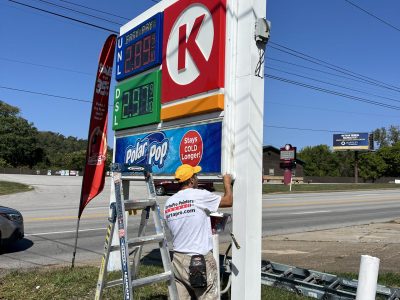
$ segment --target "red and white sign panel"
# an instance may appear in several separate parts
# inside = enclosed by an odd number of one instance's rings
[[[196,2],[189,0],[182,0],[177,2],[165,9],[164,14],[163,52],[162,71],[162,104],[175,100],[224,87],[225,53],[226,9],[226,0],[197,0]]]
[[[202,158],[203,152],[203,143],[202,138],[198,131],[194,130],[190,130],[183,136],[180,145],[179,151],[182,164],[188,164],[192,166],[197,166],[200,162]]]

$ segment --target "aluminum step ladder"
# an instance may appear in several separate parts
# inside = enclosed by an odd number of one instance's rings
[[[317,299],[330,300],[351,300],[356,299],[358,281],[356,280],[341,278],[335,275],[296,267],[268,261],[262,261],[261,280],[262,284],[274,287],[282,288],[295,293]],[[387,287],[382,285],[377,285],[376,298],[388,300],[400,300],[400,289]]]
[[[107,229],[104,250],[96,290],[95,299],[101,299],[104,289],[110,287],[119,285],[123,286],[124,300],[133,299],[133,292],[135,288],[159,282],[166,281],[168,285],[168,290],[170,299],[175,300],[179,299],[173,273],[169,251],[167,245],[166,231],[157,200],[151,168],[149,165],[122,166],[116,163],[112,165],[112,179],[115,190],[115,196],[116,202],[110,205],[111,215]],[[137,278],[143,245],[148,244],[158,244],[165,272],[143,278]],[[107,282],[107,268],[110,252],[119,250],[121,259],[121,266],[122,278]],[[145,180],[148,193],[148,198],[144,200],[125,200],[124,196],[129,195],[129,182],[132,180],[141,181]],[[137,237],[128,239],[128,234],[126,218],[126,211],[136,214],[136,210],[142,210],[139,229]],[[152,235],[146,235],[146,229],[148,222],[150,213],[152,214],[156,233]],[[114,231],[116,224],[118,228],[119,246],[112,246],[111,244]]]

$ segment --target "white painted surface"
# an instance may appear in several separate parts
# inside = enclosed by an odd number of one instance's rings
[[[367,255],[361,255],[361,259],[357,289],[356,300],[375,300],[379,267],[380,260],[378,258]]]
[[[231,99],[233,103],[234,119],[233,163],[235,175],[233,214],[233,232],[240,246],[240,250],[233,246],[232,257],[232,290],[231,294],[233,300],[260,299],[261,295],[261,239],[262,217],[262,153],[263,131],[264,93],[264,79],[254,76],[259,57],[259,50],[256,45],[254,37],[255,23],[257,18],[265,17],[266,11],[266,1],[258,0],[233,0],[228,2],[227,14],[228,22],[227,32],[235,33],[227,39],[237,39],[231,43],[236,47],[226,57],[227,67],[234,71],[234,78],[227,78],[233,86],[226,85],[226,89],[232,93]],[[265,69],[262,64],[261,70]]]

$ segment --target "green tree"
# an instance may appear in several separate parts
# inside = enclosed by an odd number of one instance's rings
[[[364,153],[360,155],[359,160],[359,176],[365,180],[372,180],[373,182],[384,175],[388,166],[387,165],[382,157],[378,154],[374,152],[367,152],[369,153]]]
[[[40,146],[45,150],[46,157],[48,162],[48,167],[56,168],[69,169],[72,162],[71,157],[72,153],[76,153],[72,156],[80,155],[77,153],[81,151],[86,151],[87,144],[87,140],[78,139],[75,137],[66,137],[62,134],[46,131],[42,131],[44,132],[39,132],[38,138]],[[73,165],[77,166],[76,159]]]
[[[396,142],[393,146],[388,146],[382,147],[377,151],[377,155],[379,155],[385,163],[387,166],[386,170],[384,175],[390,177],[398,177],[400,174],[400,142]]]
[[[374,140],[377,144],[379,148],[388,146],[393,145],[398,142],[400,141],[400,127],[398,126],[391,125],[391,126],[387,128],[383,127],[373,130]]]
[[[339,162],[336,156],[332,152],[327,145],[319,145],[317,146],[308,146],[302,149],[299,153],[298,157],[305,162],[304,170],[305,176],[341,176],[340,171],[338,167]]]
[[[31,167],[43,160],[43,151],[38,148],[37,141],[37,137],[38,131],[34,126],[25,119],[19,116],[20,110],[16,107],[10,105],[0,100],[0,158],[8,164],[14,167],[27,166]]]
[[[333,154],[335,158],[335,162],[337,163],[337,168],[339,172],[339,176],[346,177],[353,177],[354,175],[354,165],[355,159],[354,152],[352,151],[334,151]]]

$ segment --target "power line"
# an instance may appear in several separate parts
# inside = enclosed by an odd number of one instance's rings
[[[344,0],[344,1],[360,10],[367,14],[376,19],[395,30],[400,31],[400,29],[397,27],[393,25],[379,17],[368,11],[352,2],[348,0]]]
[[[35,0],[44,3],[57,7],[74,12],[87,16],[94,18],[111,23],[122,26],[123,24],[110,20],[100,17],[90,14],[83,12],[70,8],[60,5],[44,0]]]
[[[357,73],[324,61],[301,52],[279,44],[269,41],[269,44],[274,44],[268,46],[274,49],[288,54],[310,62],[324,67],[330,69],[337,71],[335,72],[343,73],[350,76],[357,78],[361,80],[377,86],[395,91],[400,93],[400,88],[396,86],[382,82],[372,78]],[[278,46],[278,47],[272,46],[274,45]],[[284,49],[277,48],[279,47],[283,48]]]
[[[64,0],[60,0],[58,1],[63,2],[80,7],[91,10],[105,14],[116,17],[126,20],[130,21],[131,19],[124,17],[113,14],[109,12],[106,12],[96,9],[86,6],[79,4]]]
[[[350,133],[350,131],[336,131],[324,129],[313,129],[307,128],[289,127],[284,126],[268,125],[264,125],[264,127],[276,128],[279,129],[296,130],[304,131],[321,132],[339,133]]]
[[[283,60],[278,59],[271,57],[268,54],[267,59],[267,61],[271,60],[275,61],[280,62],[298,67],[314,71],[325,74],[331,75],[337,77],[343,78],[365,84],[366,82],[361,80],[346,76],[329,72],[306,66]],[[268,65],[269,64],[265,64],[266,68]],[[371,83],[366,83],[369,84]]]
[[[311,85],[296,81],[291,80],[289,79],[276,76],[265,73],[264,75],[268,78],[269,78],[287,83],[311,89],[341,97],[361,102],[366,103],[377,106],[384,107],[389,109],[400,110],[400,107],[387,104],[364,98],[351,95],[342,93]]]
[[[21,92],[38,95],[55,98],[63,99],[65,100],[79,102],[88,103],[92,104],[92,101],[81,99],[63,96],[46,93],[31,91],[32,90],[27,90],[15,88],[4,86],[0,86],[1,89],[5,89],[15,91]],[[112,107],[114,105],[108,105]]]
[[[59,70],[69,72],[77,73],[85,75],[93,76],[93,74],[85,72],[78,71],[69,69],[61,68],[59,67],[46,65],[34,63],[29,62],[20,60],[9,59],[1,57],[0,56],[0,60],[12,62],[23,64],[28,64],[33,66],[37,66],[47,68]]]
[[[288,106],[296,108],[303,108],[308,109],[321,111],[325,111],[339,113],[344,113],[354,115],[361,115],[376,116],[390,118],[398,118],[398,116],[384,114],[366,113],[360,112],[339,110],[323,108],[319,107],[293,104],[288,105],[281,102],[268,101],[264,101],[265,105],[269,104],[273,104],[287,107]]]
[[[322,83],[341,88],[349,90],[368,95],[381,98],[384,99],[395,102],[399,102],[400,104],[400,100],[378,95],[363,91],[351,88],[341,85],[336,84],[321,80],[306,76],[291,72],[289,72],[278,69],[271,67],[267,67],[268,69],[273,70],[287,74],[303,78]]]
[[[24,6],[28,7],[32,9],[40,11],[53,15],[70,20],[83,24],[100,29],[117,34],[120,34],[117,31],[100,26],[90,23],[83,21],[70,17],[60,14],[56,13],[46,10],[33,6],[26,4],[13,0],[8,0],[8,1]]]

